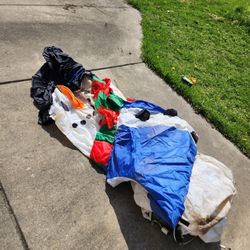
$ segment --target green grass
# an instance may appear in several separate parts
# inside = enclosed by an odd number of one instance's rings
[[[250,153],[250,59],[250,1],[240,0],[138,0],[132,0],[128,1],[142,13],[143,42],[142,51],[143,60],[162,77],[179,93],[192,104],[195,109],[210,121],[228,138],[233,142],[249,157]],[[189,86],[180,79],[183,75],[196,77],[198,81],[195,85]]]

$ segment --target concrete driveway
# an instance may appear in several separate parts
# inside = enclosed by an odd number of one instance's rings
[[[194,112],[192,108],[165,83],[145,66],[140,60],[140,46],[142,35],[140,25],[140,14],[121,0],[113,0],[71,1],[67,2],[58,0],[42,1],[20,0],[11,1],[0,0],[0,128],[0,248],[5,249],[123,249],[216,250],[220,248],[218,244],[204,244],[198,239],[184,247],[180,247],[169,237],[164,236],[157,226],[148,224],[142,217],[139,209],[134,203],[130,186],[126,183],[114,189],[105,184],[105,175],[88,161],[61,133],[54,125],[42,128],[37,123],[37,112],[29,95],[30,81],[28,80],[43,63],[41,52],[45,46],[52,45],[60,47],[89,69],[109,67],[107,69],[94,72],[101,77],[107,76],[113,79],[126,96],[149,100],[165,107],[178,109],[180,115],[192,125],[200,136],[199,151],[212,156],[223,162],[234,171],[238,192],[228,219],[228,223],[221,243],[235,250],[250,250],[249,238],[250,234],[250,161],[234,146],[201,117]]]

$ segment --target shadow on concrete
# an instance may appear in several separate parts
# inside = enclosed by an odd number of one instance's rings
[[[192,242],[184,246],[178,245],[174,240],[171,234],[165,236],[160,230],[159,226],[155,224],[152,224],[143,218],[139,207],[135,203],[133,197],[133,192],[130,183],[122,183],[115,188],[106,183],[106,187],[105,190],[107,195],[116,215],[120,228],[129,250],[148,249],[189,250],[221,250],[219,243],[211,244],[204,244],[199,238],[195,238]],[[61,132],[56,126],[55,123],[47,126],[42,127],[45,131],[49,133],[51,137],[56,138],[62,145],[74,150],[78,150]],[[105,169],[98,166],[92,161],[88,160],[93,168],[99,174],[105,174]]]
[[[50,136],[51,137],[56,139],[64,146],[69,148],[73,150],[78,150],[69,140],[58,128],[55,124],[56,123],[52,123],[50,124],[45,126],[41,126],[42,129],[47,132]],[[35,101],[32,101],[33,105],[39,110],[37,105]]]
[[[144,249],[148,249],[189,250],[221,250],[219,243],[210,244],[206,244],[199,239],[200,238],[196,238],[191,242],[184,246],[178,244],[174,240],[171,234],[167,236],[162,233],[158,225],[152,224],[143,218],[141,212],[140,208],[135,204],[133,197],[133,191],[129,182],[126,183],[122,183],[115,188],[111,187],[107,182],[105,190],[107,195],[116,215],[120,228],[128,247],[128,249],[133,250]],[[90,165],[98,172],[96,173],[105,174],[105,170],[98,166],[90,160]]]
[[[182,249],[189,250],[221,250],[219,243],[211,244],[206,244],[202,242],[199,238],[195,238],[192,242],[184,246],[182,246],[176,243],[171,235],[165,236],[160,230],[159,226],[155,224],[152,224],[143,218],[139,207],[135,203],[133,199],[133,192],[130,183],[123,183],[116,187],[117,188],[113,188],[106,183],[106,192],[109,198],[111,204],[116,214],[120,227],[122,233],[129,249],[131,250],[146,249],[159,249],[178,250]]]
[[[51,137],[56,139],[64,146],[69,148],[73,150],[78,150],[68,139],[57,127],[53,122],[52,124],[45,126],[41,126],[43,130],[45,130],[50,136]]]

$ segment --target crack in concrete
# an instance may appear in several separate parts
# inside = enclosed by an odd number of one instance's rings
[[[137,62],[135,62],[123,64],[116,65],[104,67],[89,69],[87,70],[94,71],[98,71],[108,69],[118,68],[123,67],[135,65],[139,64],[143,64],[143,62],[141,61]],[[33,79],[31,78],[23,78],[25,79],[21,79],[5,81],[0,82],[0,86],[3,85],[7,85],[7,84],[23,82],[27,81],[31,81]]]
[[[62,7],[67,10],[69,6],[70,7],[76,7],[80,8],[84,7],[87,8],[91,8],[116,9],[127,9],[132,7],[126,6],[107,6],[101,5],[87,4],[83,4],[79,5],[64,3],[66,4],[0,4],[0,7],[35,7]]]
[[[18,235],[20,239],[24,250],[30,250],[30,249],[27,242],[22,230],[19,223],[17,218],[12,207],[11,206],[8,198],[4,188],[1,181],[0,182],[0,194],[3,198],[4,202],[6,205],[6,207],[12,220],[15,225],[16,230]]]
[[[22,79],[12,80],[0,82],[0,85],[6,85],[7,84],[20,82],[29,81],[33,79],[31,78],[24,78],[26,79]]]
[[[116,65],[104,67],[99,68],[89,69],[91,71],[98,71],[107,69],[118,68],[122,67],[135,65],[139,64],[143,64],[144,63],[143,61],[139,61],[139,62],[128,63],[124,64]]]

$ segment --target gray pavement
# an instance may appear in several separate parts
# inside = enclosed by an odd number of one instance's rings
[[[37,125],[37,112],[29,96],[30,81],[0,85],[0,140],[0,177],[10,208],[0,190],[0,249],[27,249],[20,235],[20,229],[29,249],[165,249],[210,250],[221,249],[217,244],[205,244],[197,240],[184,247],[177,246],[171,238],[164,236],[156,226],[152,226],[143,219],[138,208],[134,203],[130,186],[124,184],[114,189],[105,184],[105,176],[99,169],[91,164],[60,132],[54,125],[44,128]],[[6,1],[0,0],[0,82],[18,80],[28,78],[43,64],[41,53],[44,46],[51,45],[59,46],[87,68],[97,68],[140,61],[140,43],[142,38],[139,13],[121,0],[69,1],[76,6],[65,5],[65,1],[11,1],[12,6]],[[199,151],[215,157],[233,170],[238,192],[228,219],[228,225],[223,235],[222,244],[229,246],[234,250],[250,250],[249,238],[250,234],[250,161],[231,143],[202,118],[194,112],[192,108],[165,83],[143,64],[138,64],[124,67],[102,70],[95,73],[102,77],[107,76],[113,79],[126,96],[145,99],[166,107],[176,108],[181,116],[193,126],[200,136]],[[20,227],[18,231],[17,222]]]
[[[22,249],[23,241],[22,243],[23,238],[21,236],[20,228],[18,228],[17,223],[18,223],[13,215],[13,212],[9,206],[7,198],[1,185],[0,186],[0,237],[0,243],[1,249]]]

